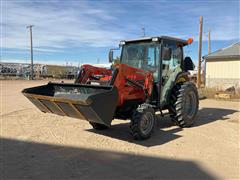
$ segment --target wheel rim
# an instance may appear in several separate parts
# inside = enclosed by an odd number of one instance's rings
[[[142,117],[142,118],[140,122],[140,126],[142,133],[146,135],[150,133],[154,125],[154,117],[152,113],[150,112],[146,112]]]
[[[188,118],[192,118],[194,116],[196,107],[196,100],[194,92],[193,93],[192,91],[188,93],[185,98],[186,98],[185,100],[185,104],[184,106],[186,114],[188,117]]]

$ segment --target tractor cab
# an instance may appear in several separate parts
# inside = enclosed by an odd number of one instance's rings
[[[145,71],[149,71],[153,73],[154,81],[154,86],[153,95],[152,99],[154,99],[153,103],[163,106],[165,105],[165,100],[170,93],[166,92],[169,87],[173,82],[178,74],[190,70],[194,70],[194,65],[190,57],[186,57],[187,60],[184,59],[183,47],[192,43],[193,41],[192,39],[184,40],[176,38],[165,36],[160,36],[158,37],[145,37],[137,39],[125,40],[121,41],[120,44],[121,50],[120,63],[128,65],[135,68],[141,69]],[[112,62],[113,58],[113,52],[114,51],[110,50],[109,55],[109,61]],[[185,78],[187,78],[186,75],[188,73],[185,73]],[[158,101],[156,100],[161,99]]]
[[[185,61],[184,60],[183,46],[191,44],[193,40],[191,38],[186,41],[181,39],[165,36],[161,36],[159,37],[147,37],[136,39],[126,40],[120,41],[120,47],[122,48],[120,60],[120,64],[126,64],[133,67],[147,71],[151,71],[153,73],[155,82],[158,82],[160,78],[160,74],[164,78],[168,73],[179,67],[186,71],[191,70],[193,68],[188,69],[184,68],[186,65],[184,66]],[[110,50],[109,55],[109,61],[112,62],[113,60],[113,50]],[[191,58],[187,57],[188,61],[187,64],[193,64]],[[186,67],[194,67],[189,65]]]

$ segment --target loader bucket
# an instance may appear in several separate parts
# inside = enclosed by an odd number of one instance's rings
[[[29,88],[23,90],[22,93],[39,109],[43,112],[53,113],[59,115],[72,117],[86,120],[90,122],[94,122],[110,126],[112,119],[113,119],[118,99],[118,92],[116,87],[112,86],[104,86],[96,85],[98,86],[90,85],[73,84],[67,83],[51,83],[51,82],[46,85]]]

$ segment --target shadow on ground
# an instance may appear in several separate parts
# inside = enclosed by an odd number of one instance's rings
[[[93,129],[88,129],[87,131],[103,135],[122,140],[137,144],[148,147],[159,145],[166,143],[181,137],[180,135],[176,134],[177,133],[183,130],[174,124],[174,123],[169,116],[163,118],[159,115],[158,117],[157,115],[158,120],[157,122],[157,126],[154,133],[150,139],[142,141],[138,141],[134,140],[130,133],[129,124],[130,123],[124,123],[112,125],[110,129],[101,131]],[[193,127],[201,126],[218,120],[226,120],[230,118],[225,117],[238,111],[234,110],[227,109],[213,108],[202,108],[204,109],[200,109],[197,116],[194,124]],[[170,127],[173,126],[176,128],[172,128],[169,130],[161,130],[164,128]]]
[[[0,179],[92,179],[90,180],[125,179],[151,180],[160,179],[214,179],[216,178],[206,172],[198,165],[194,162],[188,161],[183,161],[163,158],[134,155],[107,151],[102,151],[90,149],[70,147],[36,143],[2,138],[1,140],[0,155]]]
[[[230,118],[225,116],[233,114],[237,112],[239,112],[238,111],[230,109],[214,108],[202,108],[204,109],[200,109],[197,116],[194,126],[194,127],[199,126],[200,126],[220,120],[227,120]]]

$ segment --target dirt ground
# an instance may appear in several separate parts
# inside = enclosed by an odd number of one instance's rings
[[[240,179],[239,170],[239,135],[240,103],[227,101],[205,100],[200,101],[200,109],[194,126],[190,128],[184,129],[174,126],[169,118],[159,119],[155,133],[151,139],[144,141],[134,141],[129,132],[129,121],[114,120],[111,129],[103,131],[97,131],[92,129],[88,122],[77,119],[42,113],[36,108],[21,94],[21,89],[46,83],[48,81],[0,81],[1,123],[0,166],[0,179],[94,179],[98,180],[103,179],[135,179],[139,180],[172,179]]]

